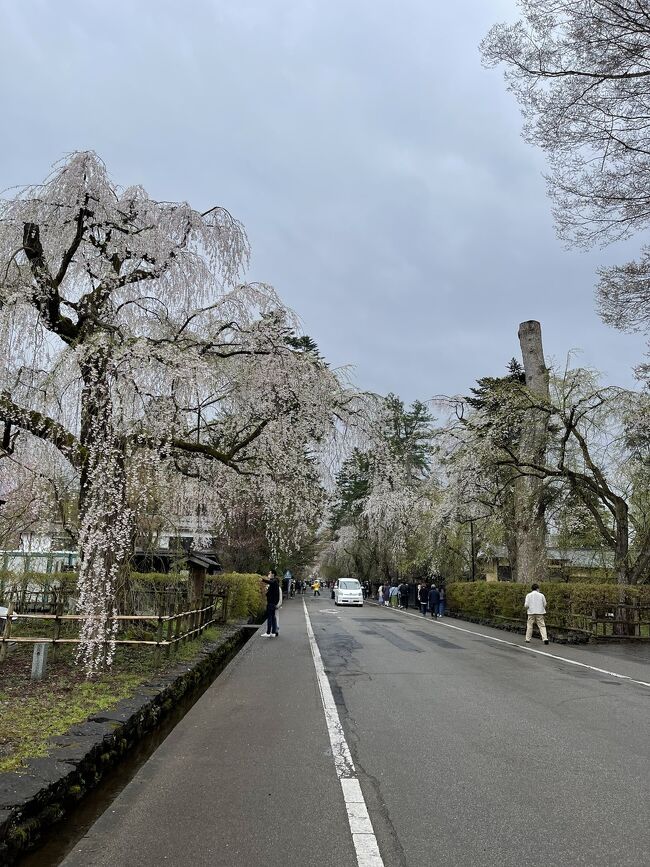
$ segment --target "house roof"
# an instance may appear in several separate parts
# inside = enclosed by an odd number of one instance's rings
[[[577,567],[594,569],[612,566],[614,558],[612,552],[607,550],[594,548],[563,548],[547,544],[546,548],[547,560],[561,564]],[[506,546],[491,546],[487,550],[478,551],[477,559],[509,559]]]
[[[214,574],[222,571],[222,566],[215,551],[211,550],[206,550],[196,551],[192,549],[188,552],[175,552],[165,548],[158,548],[150,549],[136,548],[134,552],[134,557],[136,560],[145,559],[155,559],[167,564],[167,569],[172,561],[184,560],[189,564],[203,568],[210,574]]]
[[[190,564],[204,568],[209,572],[218,572],[222,570],[221,564],[215,555],[211,552],[205,551],[197,552],[190,550],[187,559],[188,564]]]

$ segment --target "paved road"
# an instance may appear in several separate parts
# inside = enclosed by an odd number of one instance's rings
[[[438,622],[369,605],[351,610],[336,608],[328,598],[308,598],[306,604],[385,867],[437,865],[488,867],[578,866],[621,867],[650,863],[650,812],[648,797],[650,688],[632,681],[650,681],[648,648],[568,648],[533,644],[540,653],[528,652],[506,633],[449,620]],[[278,641],[255,637],[189,713],[64,862],[65,867],[149,867],[155,865],[305,865],[355,867],[357,863],[340,784],[337,779],[301,601],[290,599],[283,609],[282,633]],[[629,676],[629,680],[597,672],[594,667]]]

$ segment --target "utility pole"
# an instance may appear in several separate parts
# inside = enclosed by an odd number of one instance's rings
[[[471,579],[473,583],[476,580],[475,567],[475,553],[474,530],[474,522],[471,518],[469,522],[470,526],[470,535],[471,557]]]

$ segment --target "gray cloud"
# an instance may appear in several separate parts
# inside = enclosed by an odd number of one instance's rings
[[[358,385],[381,392],[394,390],[408,399],[465,390],[481,375],[499,373],[517,349],[517,322],[531,317],[542,320],[547,353],[561,361],[570,348],[583,348],[581,361],[605,370],[610,381],[631,383],[630,367],[643,355],[643,340],[603,327],[594,310],[593,289],[597,265],[633,256],[635,243],[588,253],[564,250],[555,238],[542,177],[543,157],[520,140],[520,117],[499,73],[482,69],[477,45],[492,22],[515,15],[514,0],[437,5],[420,0],[398,2],[266,0],[90,3],[28,0],[0,5],[4,44],[0,64],[3,98],[0,186],[41,180],[53,161],[72,149],[93,148],[102,155],[118,182],[141,183],[161,199],[186,199],[200,207],[221,202],[245,222],[255,251],[249,277],[274,283],[334,364],[353,364]]]

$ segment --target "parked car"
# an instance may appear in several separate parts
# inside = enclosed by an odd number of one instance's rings
[[[334,594],[335,605],[356,605],[363,606],[363,597],[361,585],[359,581],[355,579],[349,579],[340,579],[335,587]]]
[[[0,634],[4,632],[5,627],[8,614],[8,608],[4,606],[0,606]],[[17,614],[14,613],[12,616],[12,622],[16,621],[18,618]]]

